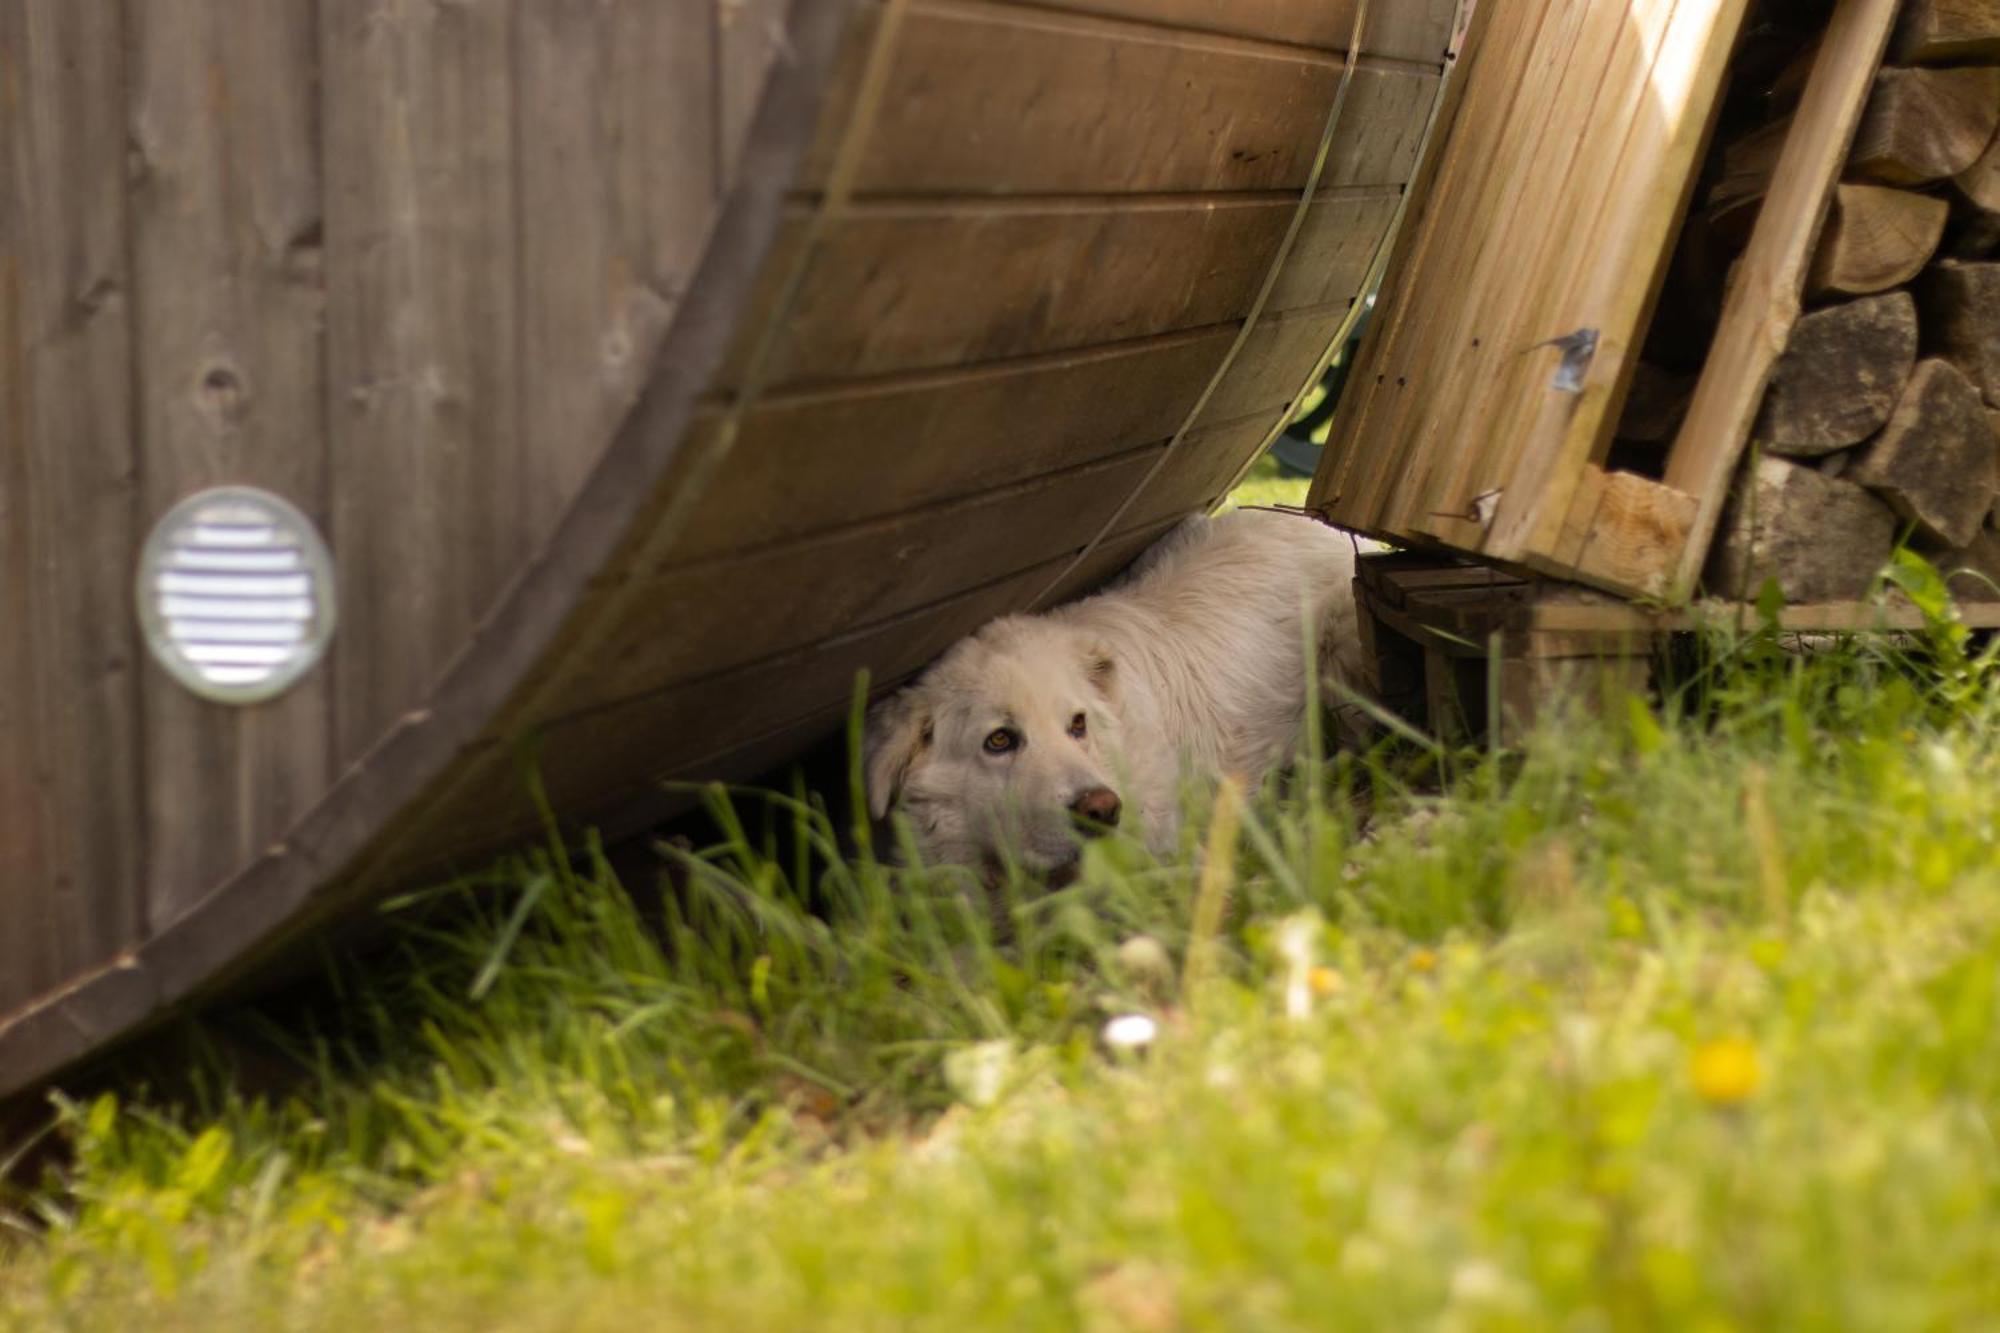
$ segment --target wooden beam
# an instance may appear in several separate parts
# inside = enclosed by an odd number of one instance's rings
[[[1551,573],[1620,592],[1656,595],[1662,591],[1699,509],[1696,498],[1651,479],[1625,472],[1608,472],[1594,464],[1586,466],[1582,483],[1576,489],[1554,557],[1532,556],[1530,563]]]
[[[1830,193],[1845,159],[1888,40],[1897,8],[1895,0],[1841,0],[1834,12],[1773,177],[1772,186],[1725,303],[1723,317],[1691,406],[1669,456],[1666,484],[1696,497],[1698,505],[1670,592],[1685,599],[1695,584],[1727,495],[1728,485],[1773,367],[1798,316],[1804,281]]]

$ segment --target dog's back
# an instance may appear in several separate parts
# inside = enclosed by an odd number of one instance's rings
[[[1324,674],[1355,680],[1356,626],[1351,592],[1354,549],[1349,538],[1309,518],[1270,511],[1239,510],[1213,518],[1193,518],[1148,552],[1123,580],[1104,592],[1050,614],[1109,642],[1153,689],[1162,725],[1191,761],[1199,767],[1254,775],[1293,752],[1303,719],[1309,654]]]

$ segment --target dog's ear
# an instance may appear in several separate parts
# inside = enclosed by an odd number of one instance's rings
[[[930,724],[927,713],[913,690],[903,690],[875,705],[869,712],[865,731],[864,752],[864,777],[870,815],[877,820],[885,817],[918,754],[930,738]]]
[[[1084,662],[1087,675],[1099,694],[1108,699],[1115,697],[1117,682],[1117,666],[1115,657],[1107,647],[1099,643],[1088,643],[1084,650]]]

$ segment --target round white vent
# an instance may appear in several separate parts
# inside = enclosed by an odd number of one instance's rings
[[[270,699],[285,691],[321,659],[333,632],[336,605],[331,558],[312,522],[286,499],[258,489],[232,486],[203,491],[183,499],[154,526],[140,555],[136,592],[139,617],[151,655],[171,676],[196,695],[216,702],[244,704]]]

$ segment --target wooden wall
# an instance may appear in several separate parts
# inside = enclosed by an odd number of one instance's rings
[[[706,240],[783,28],[776,0],[475,0],[363,4],[332,0],[8,0],[0,6],[0,627],[0,1013],[169,924],[284,831],[398,719],[422,706],[442,671],[545,541],[643,384]],[[342,618],[331,661],[280,700],[247,709],[197,701],[151,665],[136,637],[130,591],[136,547],[155,518],[188,492],[227,480],[277,490],[317,520],[336,554]]]
[[[530,753],[561,810],[615,824],[641,821],[661,809],[659,781],[747,776],[840,725],[861,669],[880,687],[905,678],[983,620],[1087,591],[1181,518],[1213,503],[1280,424],[1365,286],[1412,171],[1438,89],[1456,5],[1373,6],[1350,71],[1354,8],[1299,0],[1220,4],[1159,0],[1031,5],[972,0],[912,0],[878,57],[879,101],[868,121],[857,102],[886,6],[865,9],[749,315],[683,449],[675,492],[700,499],[657,517],[571,631],[593,644],[528,689],[486,731],[487,764],[468,767],[410,838],[408,865],[480,852],[500,827],[533,824],[520,775]],[[1316,181],[1315,154],[1342,83],[1346,98]],[[1309,180],[1315,189],[1283,264],[1279,256]],[[850,188],[828,202],[841,153],[849,154]]]
[[[986,618],[1084,593],[1224,490],[1305,391],[1377,264],[1436,103],[1456,1],[1298,0],[299,0],[0,0],[0,625],[0,726],[0,1094],[25,1086],[394,883],[476,857],[534,826],[524,755],[568,816],[619,821],[659,810],[662,779],[750,776],[838,723],[860,670],[893,685]],[[188,699],[146,663],[132,632],[131,560],[154,518],[188,490],[226,479],[279,489],[323,524],[341,581],[341,624],[328,665],[276,704],[227,711]]]

